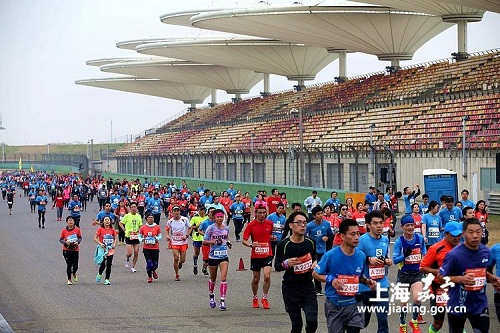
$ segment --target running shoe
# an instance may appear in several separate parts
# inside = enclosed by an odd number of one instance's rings
[[[137,272],[135,268],[133,267],[130,268],[130,269],[132,273],[133,273]]]
[[[270,309],[270,306],[267,298],[262,298],[261,301],[262,304],[264,309]]]
[[[156,271],[154,271],[153,270],[152,275],[154,279],[158,279],[158,275]]]
[[[418,314],[417,320],[418,322],[418,324],[426,324],[426,322],[422,315],[423,314]]]
[[[418,325],[418,321],[416,320],[411,320],[409,325],[410,325],[411,329],[412,327],[412,332],[415,333],[421,333],[421,331]]]
[[[197,266],[193,266],[193,274],[196,275],[198,274],[198,270]]]
[[[316,296],[324,296],[324,294],[320,291],[318,292],[316,292]]]
[[[400,324],[399,331],[401,333],[407,333],[408,331],[407,325],[405,324]]]
[[[102,279],[102,275],[98,274],[96,277],[96,282],[99,283],[100,283]]]
[[[110,279],[106,279],[104,282],[104,285],[110,285],[111,284],[109,280]]]
[[[73,275],[73,280],[74,282],[78,282],[78,276],[77,275]]]
[[[125,263],[125,267],[128,268],[132,267],[130,265],[129,259],[126,259]]]
[[[225,311],[226,309],[225,300],[221,299],[219,304],[219,308],[221,311]]]
[[[205,275],[209,275],[207,269],[208,268],[204,266],[202,269],[202,274]]]
[[[42,225],[42,229],[45,229],[45,227],[46,226]]]
[[[73,284],[71,280],[68,280],[67,283],[67,285],[72,285]]]
[[[216,307],[216,303],[214,297],[214,295],[209,295],[210,299],[209,304],[211,308],[215,308]]]
[[[259,307],[259,302],[257,297],[254,297],[252,303],[252,307],[255,308],[259,308],[260,306]]]
[[[147,281],[148,283],[152,283],[153,282],[153,278],[151,277],[149,277]]]
[[[179,262],[179,266],[178,264],[180,270],[181,268],[182,270],[182,262]]]
[[[41,224],[39,222],[39,229],[41,229]]]
[[[178,275],[175,276],[175,281],[180,281],[180,276]]]

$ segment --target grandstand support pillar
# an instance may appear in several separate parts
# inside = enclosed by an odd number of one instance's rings
[[[379,187],[379,179],[377,169],[377,159],[376,154],[377,150],[375,146],[371,144],[369,145],[370,151],[370,159],[371,169],[372,169],[370,173],[372,177],[374,186],[377,188]]]
[[[315,147],[313,148],[317,151],[320,156],[320,166],[321,174],[320,187],[324,188],[326,187],[325,184],[324,159],[324,155],[323,150],[317,147]]]
[[[223,151],[222,152],[223,156],[224,154],[225,160],[225,178],[228,182],[230,180],[229,177],[229,157],[227,153]]]
[[[253,150],[250,151],[251,159],[251,179],[253,184],[255,181],[255,168],[254,170],[255,163],[255,159]]]
[[[212,88],[211,91],[211,102],[210,106],[213,107],[217,105],[217,90],[216,88]]]
[[[207,179],[208,177],[207,168],[208,170],[207,161],[207,155],[205,154],[203,154],[204,160],[204,178]]]
[[[287,165],[286,161],[287,159],[287,155],[284,149],[280,146],[279,148],[281,151],[283,158],[283,173],[284,171],[283,178],[283,184],[286,185],[287,185]]]
[[[458,33],[457,32],[458,38],[458,53],[461,54],[466,54],[467,52],[467,21],[463,20],[459,20],[457,23]]]
[[[337,156],[337,168],[339,189],[341,189],[343,188],[342,183],[342,174],[340,166],[341,162],[341,157],[340,150],[338,149],[334,146],[330,147],[334,150]]]
[[[389,174],[389,187],[390,185],[391,189],[394,189],[393,184],[393,178],[392,176],[394,168],[394,164],[395,158],[394,151],[390,149],[387,145],[384,144],[383,147],[390,155]]]
[[[308,158],[308,162],[309,166],[307,174],[307,179],[306,177],[303,181],[303,185],[301,186],[311,186],[312,174],[312,167],[311,169],[312,161],[311,152],[306,148],[304,146],[303,151],[307,154]],[[304,173],[305,175],[305,163],[303,166]]]
[[[483,16],[483,12],[476,13],[460,14],[455,14],[447,15],[442,17],[443,22],[452,23],[457,23],[457,44],[458,52],[451,54],[458,60],[463,60],[468,58],[468,54],[467,49],[468,49],[467,34],[468,23],[473,22],[480,22]]]
[[[270,74],[268,73],[264,73],[263,88],[264,89],[263,92],[264,96],[266,96],[270,94]]]
[[[396,68],[400,68],[400,60],[398,59],[392,59],[391,62],[391,67]]]
[[[462,130],[463,134],[462,141],[462,146],[463,172],[462,176],[467,179],[468,169],[468,159],[467,152],[466,131],[466,122],[471,118],[468,116],[464,116],[462,119]]]
[[[273,150],[269,148],[269,151],[271,155],[272,159],[272,171],[273,169],[272,176],[272,183],[275,184],[276,184],[276,155]]]
[[[347,76],[347,52],[345,51],[341,51],[337,54],[339,54],[339,78],[345,80],[345,79]]]
[[[354,168],[354,191],[359,192],[359,180],[358,176],[359,170],[359,154],[355,148],[351,145],[348,145],[349,149],[353,152],[355,161]],[[351,172],[351,177],[353,177],[352,174]]]

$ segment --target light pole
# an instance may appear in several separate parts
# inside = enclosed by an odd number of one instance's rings
[[[296,113],[298,114],[299,126],[299,186],[305,186],[305,174],[304,153],[303,131],[303,119],[302,108],[294,108],[290,110],[290,113]]]
[[[376,126],[373,122],[369,127],[370,131],[370,155],[371,175],[374,175],[375,173],[374,160],[375,159],[373,147],[373,131]]]
[[[466,122],[471,118],[468,116],[464,116],[462,119],[462,130],[463,134],[462,141],[463,169],[463,175],[461,175],[465,178],[467,178],[468,167],[467,162],[467,158],[466,139]]]
[[[107,145],[106,155],[107,157],[107,170],[109,173],[109,145]]]
[[[50,155],[50,143],[48,143],[47,146],[47,154]]]
[[[215,179],[215,151],[214,142],[216,138],[215,136],[211,138],[212,140],[212,178]]]

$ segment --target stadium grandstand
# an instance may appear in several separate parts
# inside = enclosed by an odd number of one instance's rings
[[[459,173],[459,188],[477,188],[481,197],[495,187],[495,158],[500,141],[500,53],[498,49],[468,54],[462,31],[465,23],[480,21],[485,9],[500,12],[500,7],[486,0],[475,2],[477,7],[466,7],[471,1],[442,0],[464,15],[454,21],[443,13],[430,10],[430,0],[428,9],[411,7],[410,1],[367,1],[376,5],[401,4],[404,15],[427,16],[426,24],[417,20],[413,29],[420,30],[432,19],[439,18],[418,41],[409,42],[400,49],[395,45],[370,49],[366,41],[358,41],[358,48],[331,32],[327,42],[338,44],[339,73],[344,74],[346,50],[375,54],[382,60],[392,61],[387,71],[352,77],[341,75],[335,81],[307,86],[303,81],[312,78],[322,67],[290,73],[288,77],[298,80],[294,90],[276,92],[264,91],[261,96],[241,99],[241,93],[249,88],[213,83],[210,88],[236,92],[232,102],[218,104],[212,99],[210,106],[197,108],[189,96],[177,98],[191,104],[189,108],[170,121],[137,137],[135,141],[116,151],[118,173],[180,177],[209,178],[218,180],[304,186],[364,191],[373,184],[382,190],[387,186],[399,187],[420,182],[424,169],[449,169]],[[408,59],[426,41],[458,21],[458,50],[451,58],[400,68],[399,61]],[[78,84],[149,94],[142,87],[142,80],[178,80],[186,85],[193,85],[195,81],[181,81],[179,72],[166,72],[157,77],[134,59],[100,67],[104,71],[131,75],[137,87],[108,85],[105,80],[81,80]],[[191,25],[227,32],[240,33],[255,21],[249,19],[243,24],[238,24],[239,10],[216,12],[188,12],[185,18],[179,14],[162,16],[162,21],[175,18],[175,24]],[[126,43],[127,47],[157,57],[165,57],[178,51],[179,41],[155,40]],[[257,27],[246,34],[281,41],[286,35],[286,28],[272,30],[277,35],[265,36]],[[246,10],[245,15],[263,20],[266,13],[276,14],[277,10]],[[184,60],[200,62],[200,51],[186,48]],[[394,9],[371,7],[361,15],[376,15],[372,10],[387,11],[389,17],[397,16]],[[294,29],[290,43],[307,43]],[[159,59],[155,58],[146,66],[159,66]],[[210,64],[221,67],[214,56]],[[287,14],[296,13],[298,7],[294,7]],[[154,91],[151,95],[160,96],[163,92]],[[229,52],[228,61],[236,62]],[[313,45],[326,47],[318,41]],[[200,72],[199,82],[205,81]],[[420,11],[412,14],[408,10]]]

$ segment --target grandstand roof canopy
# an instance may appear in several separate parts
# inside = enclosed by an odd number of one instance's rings
[[[147,79],[130,77],[128,78],[121,77],[119,78],[112,78],[77,80],[76,84],[122,91],[154,96],[178,100],[191,104],[200,104],[210,95],[211,89],[197,85],[178,83],[165,81],[154,79]]]
[[[145,57],[141,58],[135,57],[126,57],[122,58],[106,58],[89,60],[85,63],[90,66],[100,67],[104,65],[121,62],[126,62],[142,60],[146,61],[147,60],[154,60],[158,58],[159,57]],[[165,60],[164,57],[163,60]]]
[[[472,8],[476,8],[484,10],[493,12],[500,13],[500,1],[496,0],[440,0],[443,2],[460,5]]]
[[[137,52],[155,55],[188,60],[199,62],[252,70],[258,72],[275,74],[285,76],[291,80],[312,80],[318,72],[337,58],[337,54],[328,53],[325,48],[288,43],[272,40],[252,39],[240,39],[222,40],[215,40],[159,43],[145,44],[137,47]]]
[[[433,37],[452,26],[452,24],[443,22],[441,17],[427,14],[402,11],[387,7],[363,6],[294,6],[286,7],[247,8],[204,13],[196,15],[191,18],[192,25],[206,29],[252,35],[296,43],[319,46],[331,49],[351,50],[376,55],[382,60],[407,60],[411,59],[415,51]]]
[[[362,2],[383,6],[394,7],[398,9],[441,16],[462,16],[477,20],[481,20],[484,10],[476,8],[470,8],[459,4],[448,2],[445,0],[397,0],[399,1],[391,0],[362,0]]]
[[[208,64],[203,64],[180,60],[163,59],[165,60],[120,62],[101,66],[101,71],[132,75],[144,78],[150,78],[182,83],[199,85],[224,90],[231,94],[247,94],[253,86],[263,79],[263,75],[250,70],[233,68]]]
[[[154,43],[178,42],[193,41],[200,41],[217,39],[225,39],[237,37],[242,38],[246,37],[234,34],[230,34],[219,32],[220,33],[214,32],[213,34],[207,35],[196,35],[177,37],[153,38],[147,38],[139,39],[124,41],[116,43],[117,47],[122,49],[135,50],[137,46],[145,44]],[[247,37],[248,38],[256,39],[256,37]]]

